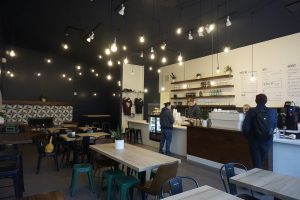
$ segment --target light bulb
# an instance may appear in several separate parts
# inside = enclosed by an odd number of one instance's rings
[[[9,75],[11,72],[9,71],[5,72]]]
[[[78,75],[81,76],[82,74],[82,72],[79,72]]]
[[[111,51],[113,52],[117,52],[117,48],[118,50],[116,42],[116,38],[115,37],[113,44],[111,46]]]
[[[165,87],[161,87],[161,91],[165,91]]]
[[[155,58],[155,54],[153,53],[150,54],[150,59],[154,60]]]
[[[119,81],[117,82],[118,86],[121,86],[121,81]]]
[[[179,61],[177,62],[182,62],[183,58],[181,54],[182,53],[180,53],[177,60]]]
[[[139,38],[139,42],[142,43],[146,42],[145,41],[144,35],[141,35]]]
[[[12,57],[15,57],[16,55],[16,54],[14,50],[10,50],[9,54],[11,58]]]
[[[36,74],[39,78],[41,75],[41,73],[39,72]]]
[[[71,76],[70,78],[68,78],[69,81],[73,81],[72,80]]]
[[[220,73],[220,70],[218,65],[216,72],[216,73]]]
[[[77,92],[74,92],[73,95],[76,96],[78,95]]]
[[[66,76],[66,74],[62,74],[62,78],[65,78]]]
[[[176,29],[176,32],[179,36],[182,32],[182,29],[183,28],[179,27]]]
[[[80,64],[79,66],[78,64],[76,67],[77,70],[80,70],[81,68]]]
[[[93,73],[96,71],[92,68],[91,71]]]
[[[97,96],[97,93],[93,93],[93,96]]]
[[[111,59],[107,62],[108,64],[108,66],[111,66],[109,67],[113,66],[113,61]]]
[[[52,60],[49,58],[47,58],[46,61],[48,64],[52,63]]]
[[[127,57],[126,57],[123,62],[125,63],[123,64],[128,64],[128,60]]]
[[[10,73],[10,77],[14,77],[14,74],[12,73]]]
[[[189,40],[193,40],[192,32],[190,31],[189,30],[188,38]]]
[[[210,83],[213,87],[215,85],[215,81],[211,80],[213,81],[210,81]]]
[[[159,69],[156,71],[159,73],[161,73],[161,70]]]
[[[182,88],[185,89],[187,88],[187,84],[183,84]]]
[[[252,74],[250,78],[250,81],[253,82],[256,80],[256,77]]]
[[[112,78],[112,77],[109,73],[106,77],[107,80],[111,80]]]
[[[144,93],[147,93],[148,91],[148,89],[146,87],[144,90]]]
[[[126,51],[127,49],[127,48],[124,44],[123,46],[123,50]]]
[[[179,62],[178,65],[181,66],[183,65],[183,62]]]
[[[150,66],[149,69],[149,71],[152,71],[153,68]]]
[[[230,22],[230,18],[231,17],[227,16],[226,25],[227,27],[232,25],[231,20]]]
[[[124,16],[125,12],[125,8],[124,4],[121,4],[121,8],[118,13],[119,15]]]
[[[121,61],[118,61],[117,64],[120,65],[121,63]]]
[[[97,77],[100,75],[97,73],[94,75]]]
[[[107,55],[111,55],[109,54],[111,53],[109,48],[106,48],[105,50],[105,54]]]
[[[165,41],[161,46],[161,49],[164,50],[165,50],[166,46],[166,45]]]
[[[63,42],[62,46],[64,50],[68,50],[69,48],[68,44],[64,43]]]
[[[204,36],[203,31],[204,33],[204,27],[202,26],[198,28],[198,33],[199,37],[203,37]]]
[[[230,47],[224,47],[224,53],[228,53],[230,51]]]
[[[115,92],[114,94],[113,92],[112,96],[116,96]]]
[[[153,53],[154,53],[154,48],[152,46],[150,52]]]
[[[214,30],[215,26],[215,24],[210,24],[209,26],[209,30],[212,31]]]
[[[166,63],[167,61],[166,57],[162,57],[161,61],[162,63]]]
[[[143,50],[140,55],[141,59],[142,58],[144,57]]]
[[[98,55],[98,58],[101,59],[102,59],[102,55]]]

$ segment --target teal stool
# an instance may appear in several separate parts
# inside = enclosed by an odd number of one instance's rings
[[[130,190],[132,196],[133,192],[133,187],[135,187],[138,183],[139,185],[139,180],[132,176],[121,176],[116,178],[116,184],[118,185],[119,191],[119,200],[126,200],[127,198],[128,191]]]
[[[94,186],[93,175],[92,169],[92,165],[87,163],[84,163],[80,164],[74,164],[73,167],[72,175],[71,186],[71,196],[73,196],[76,189],[77,181],[78,181],[78,177],[80,173],[87,173],[91,190],[93,191],[91,192],[95,192]]]
[[[120,170],[107,170],[103,172],[102,177],[101,184],[102,190],[104,185],[104,180],[106,180],[107,184],[107,199],[110,200],[115,199],[113,198],[113,194],[114,182],[117,177],[119,177],[124,176],[124,172]]]

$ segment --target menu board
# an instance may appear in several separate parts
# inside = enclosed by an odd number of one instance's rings
[[[250,71],[244,70],[239,72],[240,82],[241,89],[240,90],[240,100],[245,103],[249,103],[248,104],[252,101],[254,101],[255,97],[256,96],[258,91],[257,78],[257,71]],[[256,80],[252,81],[250,81],[250,79],[252,75],[253,72],[253,76],[256,77]]]
[[[297,104],[295,105],[300,105],[299,96],[300,98],[300,65],[298,64],[290,64],[288,65],[287,66],[287,95],[289,99],[290,100],[295,102]]]
[[[284,96],[283,92],[279,92],[284,90],[283,89],[284,83],[283,77],[284,79],[284,74],[283,69],[274,67],[268,67],[270,68],[264,67],[266,68],[262,68],[262,93],[266,94],[268,98],[268,102],[272,103],[280,103],[284,101]]]

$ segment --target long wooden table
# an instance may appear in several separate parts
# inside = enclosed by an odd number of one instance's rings
[[[80,133],[76,134],[76,136],[83,137],[87,136],[92,137],[98,138],[100,137],[104,137],[110,135],[110,134],[103,132],[95,132],[93,133]],[[77,139],[76,137],[68,137],[68,134],[61,134],[59,137],[63,139],[65,141],[69,142],[73,141]]]
[[[168,156],[152,151],[139,147],[125,143],[124,149],[120,150],[115,149],[115,144],[113,143],[109,143],[111,144],[104,144],[90,145],[90,148],[95,151],[108,157],[120,163],[125,165],[138,172],[144,172],[144,171],[159,167],[161,165],[176,162],[176,161],[181,162],[181,160],[179,159]]]
[[[222,191],[206,185],[204,185],[204,186],[190,190],[184,192],[176,195],[164,198],[163,200],[240,200],[242,199],[232,195],[231,195]]]
[[[22,133],[1,133],[0,136],[0,145],[13,144],[25,144],[32,143],[32,134]]]
[[[300,200],[300,179],[298,178],[276,173],[270,171],[254,168],[254,169],[230,178],[230,182],[240,186],[248,188],[252,190],[267,194],[279,199],[286,200]]]

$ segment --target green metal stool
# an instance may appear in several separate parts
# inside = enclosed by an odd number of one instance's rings
[[[120,170],[105,170],[107,171],[103,171],[100,187],[101,186],[103,190],[104,186],[104,180],[106,180],[107,184],[107,199],[110,200],[115,199],[113,198],[113,194],[114,182],[117,177],[119,177],[124,176],[124,172]]]
[[[139,185],[139,180],[132,176],[121,176],[116,178],[116,184],[118,185],[119,191],[119,200],[126,200],[127,198],[128,192],[129,190],[132,198],[133,193],[133,189],[138,183]]]
[[[93,175],[92,169],[92,165],[87,163],[84,163],[80,164],[74,164],[73,167],[72,175],[71,186],[71,196],[73,196],[76,189],[77,181],[78,181],[78,177],[80,173],[87,173],[91,190],[93,191],[91,192],[95,192],[94,186]]]

